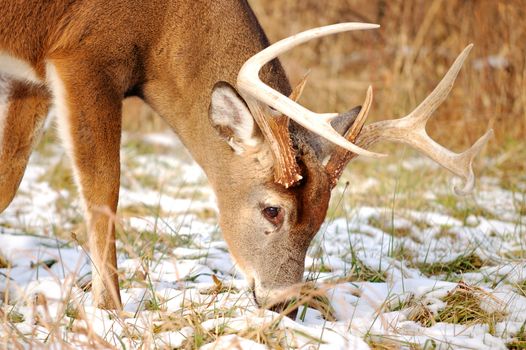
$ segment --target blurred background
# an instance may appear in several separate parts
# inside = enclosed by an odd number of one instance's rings
[[[293,1],[273,0],[249,0],[271,42],[312,27],[347,21],[355,21],[377,23],[382,26],[379,30],[348,33],[313,41],[294,50],[281,58],[292,84],[297,83],[306,73],[311,72],[301,103],[317,111],[344,111],[362,103],[367,86],[371,83],[375,92],[375,100],[370,115],[370,119],[386,119],[405,115],[429,94],[464,47],[471,43],[475,45],[458,78],[455,87],[446,102],[441,106],[428,126],[429,133],[440,142],[458,151],[473,143],[489,126],[497,132],[486,152],[493,154],[507,154],[516,166],[526,170],[526,152],[523,143],[526,133],[526,0],[332,0],[328,1],[310,0]],[[128,130],[147,129],[159,130],[165,127],[163,122],[138,100],[132,99],[125,103],[125,125]]]

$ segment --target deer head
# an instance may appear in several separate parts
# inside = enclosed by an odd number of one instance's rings
[[[303,82],[288,98],[259,80],[259,71],[264,65],[292,47],[317,37],[350,30],[378,28],[377,24],[345,23],[309,30],[277,42],[250,58],[239,71],[236,88],[222,81],[214,86],[209,113],[211,123],[230,146],[237,159],[228,170],[230,183],[221,185],[216,191],[230,191],[229,195],[218,195],[221,227],[232,254],[254,288],[255,300],[261,305],[273,305],[292,295],[290,287],[301,282],[304,270],[304,259],[310,243],[324,220],[328,206],[331,192],[347,163],[359,155],[378,158],[384,156],[367,150],[375,142],[385,140],[409,144],[464,180],[463,188],[454,188],[459,195],[469,193],[474,185],[472,162],[492,133],[491,129],[468,150],[460,154],[453,153],[435,142],[426,134],[425,125],[430,116],[447,96],[471,46],[461,53],[437,87],[416,109],[404,118],[377,122],[364,126],[372,101],[372,88],[368,89],[363,106],[342,114],[330,113],[318,114],[304,108],[295,101],[302,89]]]

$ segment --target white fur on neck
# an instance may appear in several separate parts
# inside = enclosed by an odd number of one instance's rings
[[[82,184],[79,176],[76,164],[74,151],[75,147],[73,140],[70,119],[71,117],[67,101],[67,93],[62,80],[57,71],[56,66],[49,61],[46,66],[46,75],[47,83],[51,90],[53,97],[53,106],[56,116],[56,123],[59,136],[71,161],[73,168],[73,173],[75,181],[82,198],[83,198]],[[86,207],[83,199],[82,200],[85,209]]]
[[[36,84],[41,84],[42,82],[31,65],[27,62],[0,50],[0,154],[3,147],[3,139],[4,137],[9,108],[9,92],[10,94],[9,87],[10,87],[9,80],[16,80]]]
[[[8,54],[4,52],[0,51],[0,75],[11,78],[12,79],[39,84],[43,82],[38,76],[36,72],[32,66],[27,62],[23,60]]]
[[[9,83],[3,79],[0,75],[0,155],[2,154],[3,144],[3,138],[5,131],[7,118],[9,110]]]

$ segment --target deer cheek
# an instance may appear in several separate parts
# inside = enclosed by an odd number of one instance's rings
[[[305,174],[305,183],[296,194],[296,201],[298,205],[297,212],[297,230],[303,235],[308,234],[311,239],[323,222],[326,215],[331,194],[330,182],[328,176],[323,167],[317,160],[312,152],[306,152],[304,155],[303,173]]]

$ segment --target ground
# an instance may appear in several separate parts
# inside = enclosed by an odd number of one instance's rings
[[[234,266],[218,228],[214,196],[200,168],[190,159],[176,138],[168,132],[142,135],[124,134],[122,153],[122,185],[118,218],[119,271],[125,312],[119,314],[91,307],[90,268],[83,233],[83,221],[68,162],[61,147],[47,136],[33,156],[16,199],[0,217],[0,339],[1,347],[100,348],[154,348],[253,349],[276,348],[331,349],[526,349],[526,175],[508,170],[502,157],[484,157],[475,165],[480,177],[473,195],[457,198],[451,189],[451,175],[426,159],[400,147],[388,149],[394,156],[387,160],[362,160],[351,164],[335,190],[327,218],[309,251],[305,275],[313,287],[305,291],[296,320],[256,307],[241,275]]]

